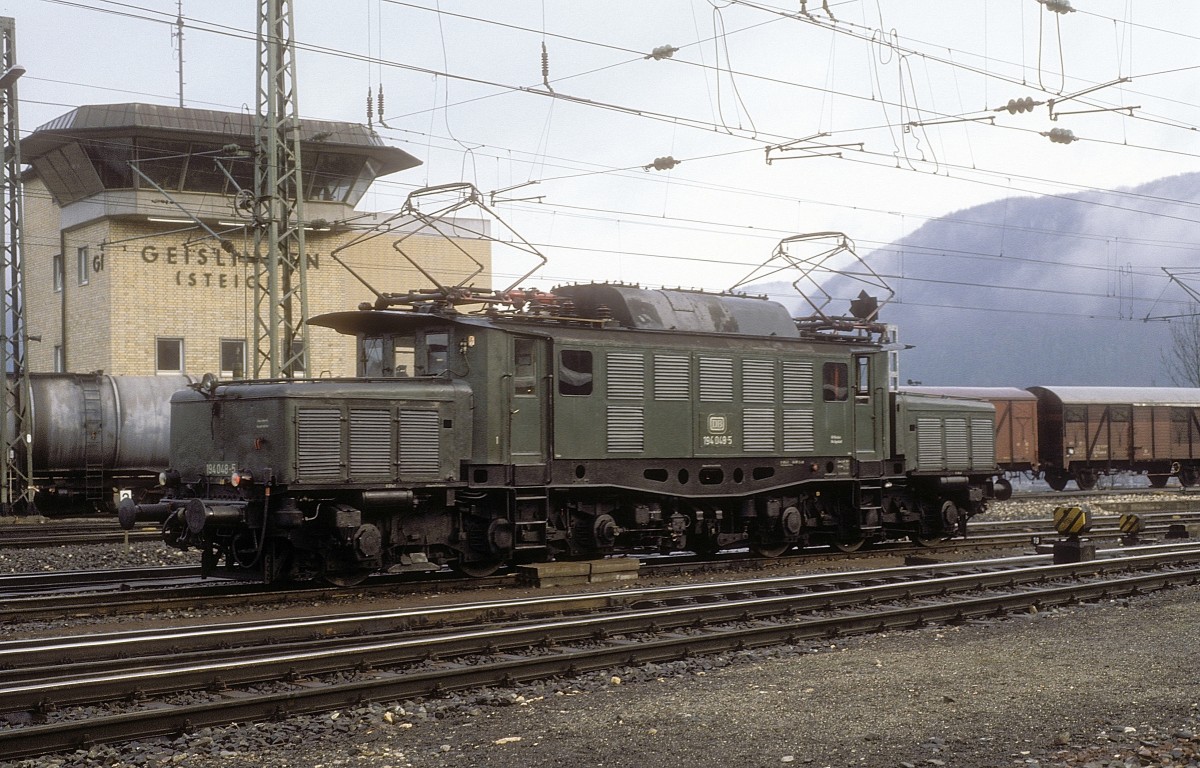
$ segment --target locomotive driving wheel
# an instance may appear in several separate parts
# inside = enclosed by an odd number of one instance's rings
[[[923,533],[914,532],[909,534],[909,540],[914,544],[921,547],[930,548],[938,546],[942,542],[946,540],[943,536],[923,534]]]
[[[859,551],[865,543],[865,538],[861,536],[855,537],[844,538],[833,541],[831,544],[835,549],[845,553],[853,553]]]
[[[371,571],[363,569],[353,569],[345,571],[327,572],[323,574],[323,578],[332,585],[340,587],[351,587],[359,585],[370,575]]]
[[[749,547],[751,553],[756,556],[771,559],[778,558],[791,549],[793,545],[787,542],[772,542],[768,543],[752,543]]]
[[[452,565],[453,569],[471,578],[484,578],[492,575],[496,573],[505,562],[501,559],[489,559],[470,561],[465,561],[460,558],[457,562]]]

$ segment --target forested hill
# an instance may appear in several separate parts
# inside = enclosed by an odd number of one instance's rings
[[[1090,192],[1059,196],[1010,198],[958,211],[927,223],[903,239],[872,251],[859,246],[858,253],[897,292],[894,301],[883,309],[880,320],[899,326],[900,340],[915,347],[902,353],[900,378],[930,385],[1172,385],[1162,359],[1172,337],[1166,322],[1145,322],[1144,318],[1188,312],[1186,291],[1171,282],[1162,268],[1200,270],[1200,173],[1165,178],[1117,193]],[[857,294],[862,285],[833,278],[825,286],[838,299],[836,312],[846,311],[839,299]],[[772,284],[767,291],[777,297],[793,289]]]

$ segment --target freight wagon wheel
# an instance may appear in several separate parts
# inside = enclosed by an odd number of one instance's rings
[[[1085,491],[1094,489],[1097,483],[1098,477],[1097,471],[1092,469],[1079,469],[1074,474],[1074,478],[1079,489]]]
[[[1178,475],[1181,484],[1185,487],[1192,487],[1200,483],[1200,469],[1192,465],[1186,465],[1181,468]]]
[[[478,560],[467,562],[460,559],[452,565],[453,569],[471,578],[484,578],[492,575],[498,571],[503,564],[503,560],[495,559]]]
[[[1070,478],[1066,472],[1052,470],[1048,470],[1045,475],[1045,480],[1052,489],[1056,491],[1064,491]]]

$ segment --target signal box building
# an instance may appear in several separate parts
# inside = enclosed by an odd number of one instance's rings
[[[31,339],[26,358],[29,371],[103,372],[118,375],[214,373],[225,379],[253,375],[255,334],[254,239],[249,217],[254,191],[254,117],[246,114],[141,104],[84,105],[39,128],[21,142],[22,160],[31,166],[24,180],[24,243],[26,322]],[[404,229],[369,239],[362,235],[387,217],[354,209],[377,177],[415,167],[421,162],[401,149],[386,146],[370,128],[350,123],[303,119],[300,128],[309,315],[354,308],[375,295],[329,255],[334,251],[378,291],[404,291],[431,286],[392,246]],[[491,258],[488,240],[465,235],[453,242],[427,231],[406,238],[403,249],[439,281],[453,286],[478,271],[469,284],[490,288]],[[326,328],[310,327],[303,376],[348,376],[356,373],[355,342]],[[485,232],[486,222],[459,219],[463,233]],[[234,254],[222,248],[213,233],[232,242]]]

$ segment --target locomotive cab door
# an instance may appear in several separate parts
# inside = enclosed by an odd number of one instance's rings
[[[510,342],[512,373],[510,377],[509,404],[510,459],[514,470],[514,485],[541,485],[547,481],[547,450],[549,426],[547,363],[547,341],[535,338],[512,336]]]
[[[859,354],[854,356],[854,383],[853,428],[855,457],[859,463],[879,462],[883,458],[882,454],[885,425],[884,412],[887,398],[881,384],[877,385],[880,380],[880,372],[877,371],[879,359],[871,355]]]

